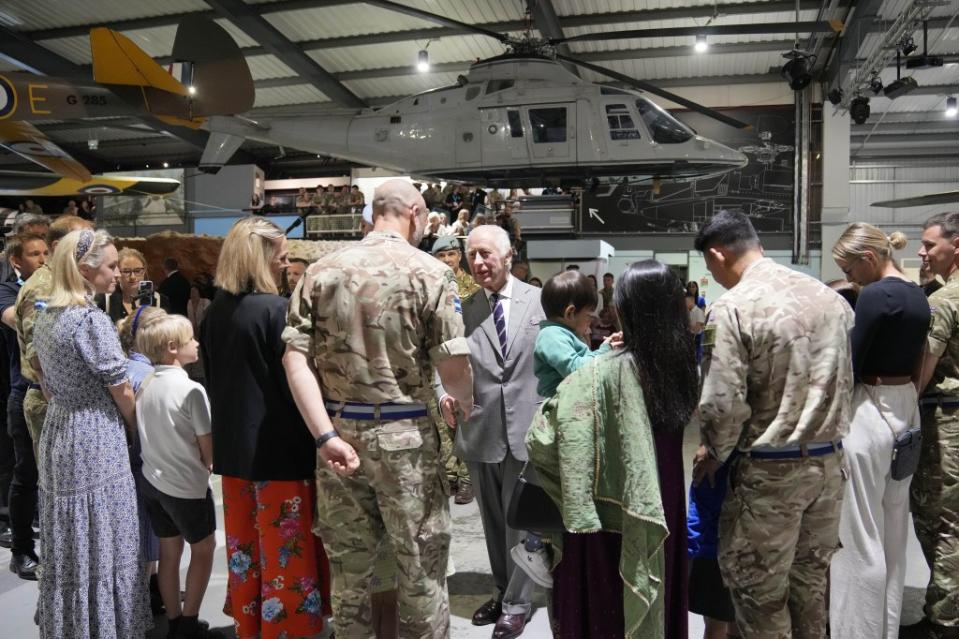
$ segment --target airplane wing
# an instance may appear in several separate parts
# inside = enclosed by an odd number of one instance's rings
[[[0,122],[0,146],[57,174],[81,182],[91,180],[91,174],[88,169],[51,141],[40,131],[30,123],[22,121]]]
[[[46,173],[41,173],[10,171],[0,171],[0,195],[11,196],[59,196],[84,195],[165,195],[175,192],[181,184],[176,180],[164,178],[91,175],[89,180],[83,180]]]

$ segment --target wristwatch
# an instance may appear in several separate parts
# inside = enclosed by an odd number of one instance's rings
[[[321,435],[315,439],[315,445],[318,450],[327,442],[332,439],[340,436],[335,430],[331,430]]]

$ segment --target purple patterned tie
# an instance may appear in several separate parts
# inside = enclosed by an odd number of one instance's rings
[[[499,294],[493,293],[490,298],[493,308],[494,321],[501,348],[501,353],[505,356],[507,348],[507,332],[504,313],[502,303],[502,298]]]

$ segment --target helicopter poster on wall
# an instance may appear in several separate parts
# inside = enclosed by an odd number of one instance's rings
[[[722,112],[752,125],[752,130],[735,129],[695,112],[679,112],[674,115],[702,135],[745,153],[750,160],[746,166],[715,177],[693,179],[689,182],[654,184],[650,181],[601,185],[595,190],[585,190],[582,199],[582,233],[696,233],[703,222],[720,210],[740,211],[749,216],[758,232],[781,233],[791,232],[794,182],[794,108],[790,105],[743,109],[729,109]]]

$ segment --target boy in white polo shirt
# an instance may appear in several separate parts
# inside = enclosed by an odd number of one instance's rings
[[[158,580],[169,623],[168,639],[187,639],[217,637],[197,617],[211,572],[215,547],[215,513],[209,479],[212,468],[212,444],[210,406],[204,387],[190,379],[183,367],[198,360],[198,347],[190,321],[183,316],[163,314],[141,326],[137,332],[135,350],[148,357],[155,366],[154,375],[143,382],[136,404],[138,428],[142,449],[143,492],[152,524],[160,540]],[[191,555],[186,582],[186,592],[181,612],[179,567],[185,541],[190,544]]]

